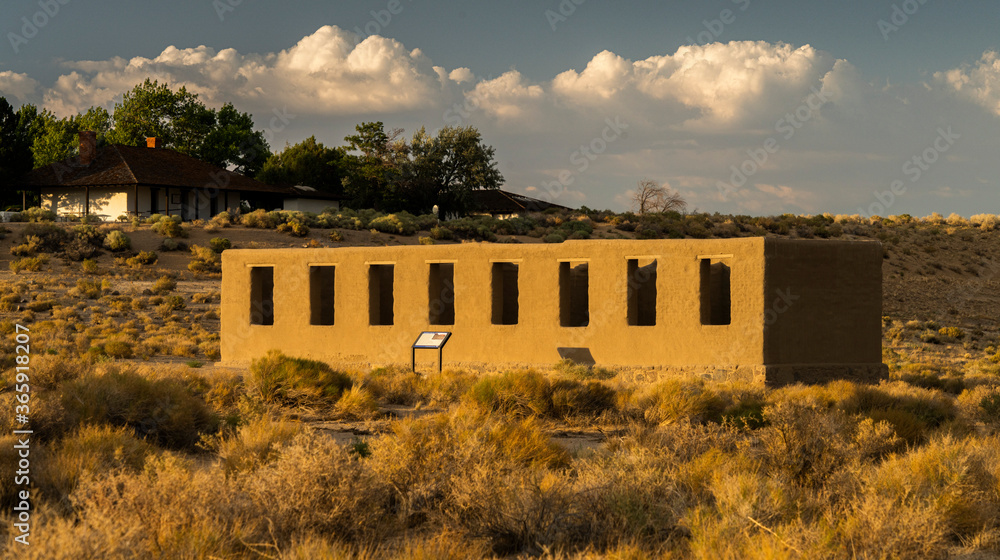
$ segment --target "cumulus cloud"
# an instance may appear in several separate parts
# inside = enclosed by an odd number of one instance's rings
[[[977,63],[933,74],[935,79],[960,96],[972,101],[1000,117],[1000,57],[996,51],[986,51]]]
[[[398,41],[373,35],[358,43],[355,34],[334,26],[325,26],[280,53],[242,54],[233,49],[216,50],[203,46],[182,49],[170,46],[157,57],[74,62],[66,65],[72,72],[62,76],[46,94],[45,104],[60,113],[70,113],[106,103],[117,94],[148,78],[170,83],[174,87],[183,85],[211,104],[248,102],[254,107],[269,103],[305,113],[338,114],[405,111],[432,105],[440,88],[440,74],[419,49],[408,50]],[[455,78],[464,78],[460,71]]]
[[[39,87],[39,83],[25,74],[16,73],[9,71],[0,71],[0,95],[13,98],[22,103],[33,97]]]

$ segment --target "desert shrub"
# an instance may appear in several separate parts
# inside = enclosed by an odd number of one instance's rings
[[[545,243],[561,243],[566,241],[566,237],[562,233],[558,233],[554,232],[547,235],[543,239]]]
[[[107,425],[87,425],[80,427],[77,431],[61,440],[45,457],[37,474],[37,483],[46,497],[59,500],[67,498],[77,485],[81,477],[88,473],[95,475],[102,475],[114,471],[124,470],[128,472],[137,472],[142,469],[147,457],[155,454],[155,447],[136,437],[131,429],[124,427],[115,427]]]
[[[36,272],[40,271],[44,265],[48,263],[48,258],[44,256],[36,256],[34,257],[25,257],[12,261],[9,265],[10,270],[16,274],[23,271]]]
[[[1000,512],[1000,502],[996,495],[997,479],[994,471],[1000,458],[995,447],[970,440],[961,440],[946,436],[931,441],[924,447],[911,450],[904,455],[889,458],[876,468],[865,481],[873,494],[882,497],[894,505],[902,506],[915,503],[925,507],[943,522],[943,529],[954,539],[968,538],[991,526]]]
[[[233,218],[231,214],[227,211],[223,211],[213,217],[209,220],[210,225],[221,228],[231,227],[230,226],[233,222]]]
[[[42,223],[33,223],[24,227],[21,234],[21,238],[26,241],[31,236],[38,238],[37,244],[39,252],[55,253],[61,250],[64,244],[74,237],[67,230],[60,226],[54,224]]]
[[[494,231],[497,225],[498,220],[489,216],[479,216],[475,217],[466,217],[446,222],[446,227],[457,237],[467,239],[473,239],[487,241],[494,241],[496,238]]]
[[[330,240],[336,242],[343,242],[344,238],[343,234],[338,230],[334,230],[330,232],[329,237]]]
[[[521,370],[519,371],[510,371],[497,375],[486,376],[471,387],[464,398],[484,410],[516,415],[546,415],[552,413],[552,388],[545,376],[534,370]]]
[[[365,388],[355,385],[344,391],[335,406],[335,413],[340,417],[345,419],[362,420],[372,419],[378,415],[379,409],[377,402],[371,392]]]
[[[171,239],[182,238],[188,237],[188,232],[182,226],[178,216],[165,217],[155,222],[151,229],[158,234]]]
[[[604,384],[597,381],[580,382],[573,380],[558,380],[552,384],[552,394],[553,412],[557,417],[588,416],[592,417],[614,408],[615,404],[615,391]]]
[[[11,254],[18,257],[33,256],[44,250],[43,244],[41,238],[34,236],[27,236],[24,243],[12,246],[10,250]]]
[[[152,289],[153,293],[160,295],[166,295],[173,291],[177,288],[177,281],[171,276],[166,275],[161,277],[153,284]]]
[[[454,238],[453,232],[449,229],[445,227],[437,226],[430,228],[431,238],[435,240],[450,240]]]
[[[430,237],[422,236],[418,239],[420,245],[434,245],[435,243],[434,239]]]
[[[96,247],[100,247],[103,243],[105,239],[105,234],[94,225],[86,224],[75,226],[71,229],[73,237]]]
[[[231,248],[232,244],[230,240],[226,238],[215,237],[210,240],[209,245],[211,249],[215,252],[220,254],[224,251]]]
[[[374,219],[369,222],[368,227],[376,230],[382,233],[393,234],[398,234],[408,236],[413,235],[419,228],[415,216],[407,212],[401,212],[379,217]]]
[[[302,431],[298,424],[282,421],[275,421],[265,416],[260,416],[239,427],[234,433],[227,437],[221,437],[216,440],[215,446],[227,475],[251,471],[269,462],[278,456],[280,446],[289,442]]]
[[[700,380],[690,380],[668,379],[649,386],[632,396],[631,402],[624,406],[624,413],[643,418],[648,422],[656,424],[674,422],[686,419],[694,421],[720,420],[725,407],[725,402],[715,391]]]
[[[201,398],[193,394],[183,382],[169,377],[150,379],[130,370],[107,369],[102,373],[92,373],[64,383],[61,400],[71,424],[107,424],[130,427],[140,437],[150,438],[167,447],[193,449],[203,434],[213,433],[218,425],[218,419]]]
[[[55,221],[57,216],[53,211],[39,207],[31,207],[19,213],[21,221],[34,222],[51,222]]]
[[[175,238],[163,238],[158,250],[166,252],[181,250],[187,247],[183,242],[178,242]]]
[[[74,237],[63,246],[63,251],[59,253],[59,256],[69,261],[78,262],[101,255],[100,249],[93,244],[79,237]]]
[[[131,358],[133,355],[133,345],[127,341],[119,340],[111,340],[104,343],[103,348],[103,353],[112,358],[125,359]]]
[[[942,327],[938,332],[941,336],[957,340],[962,340],[966,335],[962,329],[958,327]]]
[[[130,257],[125,261],[127,265],[134,268],[151,265],[157,263],[158,257],[156,253],[152,251],[140,251],[136,256]]]
[[[103,291],[101,282],[84,279],[79,279],[76,284],[75,288],[71,289],[68,294],[74,297],[89,299],[97,299],[101,297]]]
[[[93,275],[94,274],[98,274],[100,271],[97,261],[94,259],[84,259],[81,264],[81,268],[84,273]]]
[[[193,255],[192,260],[188,266],[189,270],[196,273],[221,273],[221,260],[220,255],[210,248],[195,245],[190,248]]]
[[[238,486],[260,512],[267,512],[271,536],[285,543],[295,535],[312,534],[330,534],[348,542],[374,542],[382,539],[396,523],[390,509],[394,500],[394,491],[389,482],[352,456],[346,448],[335,443],[325,436],[313,433],[301,433],[280,450],[278,456],[265,465],[239,477]]]
[[[344,391],[353,386],[350,377],[345,374],[335,370],[325,363],[306,359],[288,357],[277,351],[271,350],[266,356],[252,361],[246,380],[247,391],[249,395],[266,403],[291,404],[320,403],[334,404]]]
[[[273,229],[277,227],[278,223],[274,216],[262,209],[259,209],[242,215],[241,222],[244,227],[264,229]]]
[[[110,250],[116,252],[124,251],[131,248],[131,240],[127,234],[119,230],[110,231],[104,241],[104,246]]]
[[[277,227],[277,231],[284,233],[288,233],[294,237],[307,237],[310,231],[308,226],[298,221],[292,221],[281,224]]]

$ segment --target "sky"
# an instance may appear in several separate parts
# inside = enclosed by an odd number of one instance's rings
[[[252,114],[274,151],[312,136],[329,145],[340,145],[359,122],[377,120],[411,134],[421,127],[433,132],[445,126],[475,126],[494,149],[507,189],[573,207],[626,210],[637,181],[650,179],[680,192],[692,210],[756,215],[811,214],[911,215],[1000,213],[1000,32],[1000,3],[992,0],[844,0],[835,3],[782,0],[636,1],[584,0],[448,0],[270,1],[258,0],[36,0],[0,3],[0,94],[16,106],[31,102],[64,117],[97,105],[112,109],[123,93],[147,78],[189,88],[211,107],[230,102]]]

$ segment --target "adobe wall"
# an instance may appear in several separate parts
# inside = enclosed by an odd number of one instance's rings
[[[422,330],[454,332],[444,351],[445,365],[550,366],[564,356],[593,360],[597,365],[655,369],[669,373],[695,373],[716,378],[777,383],[790,379],[786,366],[809,363],[814,376],[850,374],[858,367],[866,379],[881,373],[880,330],[870,328],[880,320],[880,265],[869,257],[877,244],[744,238],[714,240],[579,240],[556,244],[499,244],[465,243],[458,245],[261,250],[228,250],[223,254],[222,359],[226,362],[246,362],[275,348],[287,354],[338,363],[365,364],[410,363],[411,345]],[[570,261],[588,263],[589,322],[586,326],[561,326],[560,303],[566,304],[566,290],[560,290],[560,263]],[[631,270],[656,259],[655,325],[629,325],[629,259],[638,259]],[[518,321],[515,325],[493,324],[493,266],[497,261],[518,263]],[[454,263],[454,325],[432,325],[429,321],[431,264]],[[310,266],[335,266],[334,326],[310,325]],[[370,325],[369,267],[393,264],[393,325]],[[274,267],[273,325],[251,325],[251,268]],[[706,315],[702,299],[707,290],[718,290],[718,276],[706,276],[705,265],[724,263],[728,268],[729,324],[703,324],[723,317]],[[803,295],[764,330],[774,290],[793,282]],[[424,350],[417,352],[418,366],[426,371],[436,365],[436,351]],[[868,267],[863,274],[837,272],[837,266]],[[636,303],[650,301],[647,293],[632,302],[634,316]],[[853,299],[848,297],[854,289],[870,291]],[[570,286],[578,297],[582,287]]]
[[[763,239],[733,240],[571,241],[561,244],[496,244],[468,243],[459,245],[281,250],[227,250],[223,255],[222,352],[224,361],[246,361],[274,347],[290,354],[332,361],[383,363],[409,363],[411,345],[421,331],[440,330],[455,332],[444,352],[447,363],[511,363],[551,365],[560,359],[559,348],[588,349],[596,363],[635,366],[738,364],[763,364],[763,331],[760,322],[764,278]],[[702,325],[700,311],[700,256],[725,255],[731,262],[731,325]],[[656,326],[631,326],[627,323],[628,258],[657,259]],[[560,327],[559,262],[569,260],[588,262],[590,322],[586,327]],[[492,263],[500,261],[518,263],[519,315],[517,325],[492,325]],[[441,326],[429,324],[429,264],[436,262],[454,262],[455,325]],[[310,326],[309,271],[310,265],[336,265],[335,326]],[[368,269],[370,264],[394,264],[394,325],[390,326],[369,325]],[[274,266],[274,326],[249,325],[250,266]],[[437,357],[425,350],[417,355],[428,363]],[[733,334],[738,332],[742,343],[733,351]]]

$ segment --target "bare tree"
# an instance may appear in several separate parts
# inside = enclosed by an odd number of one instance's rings
[[[683,211],[686,207],[686,201],[675,191],[664,185],[660,185],[654,181],[648,179],[644,179],[639,181],[632,197],[633,209],[640,214],[654,212]]]

